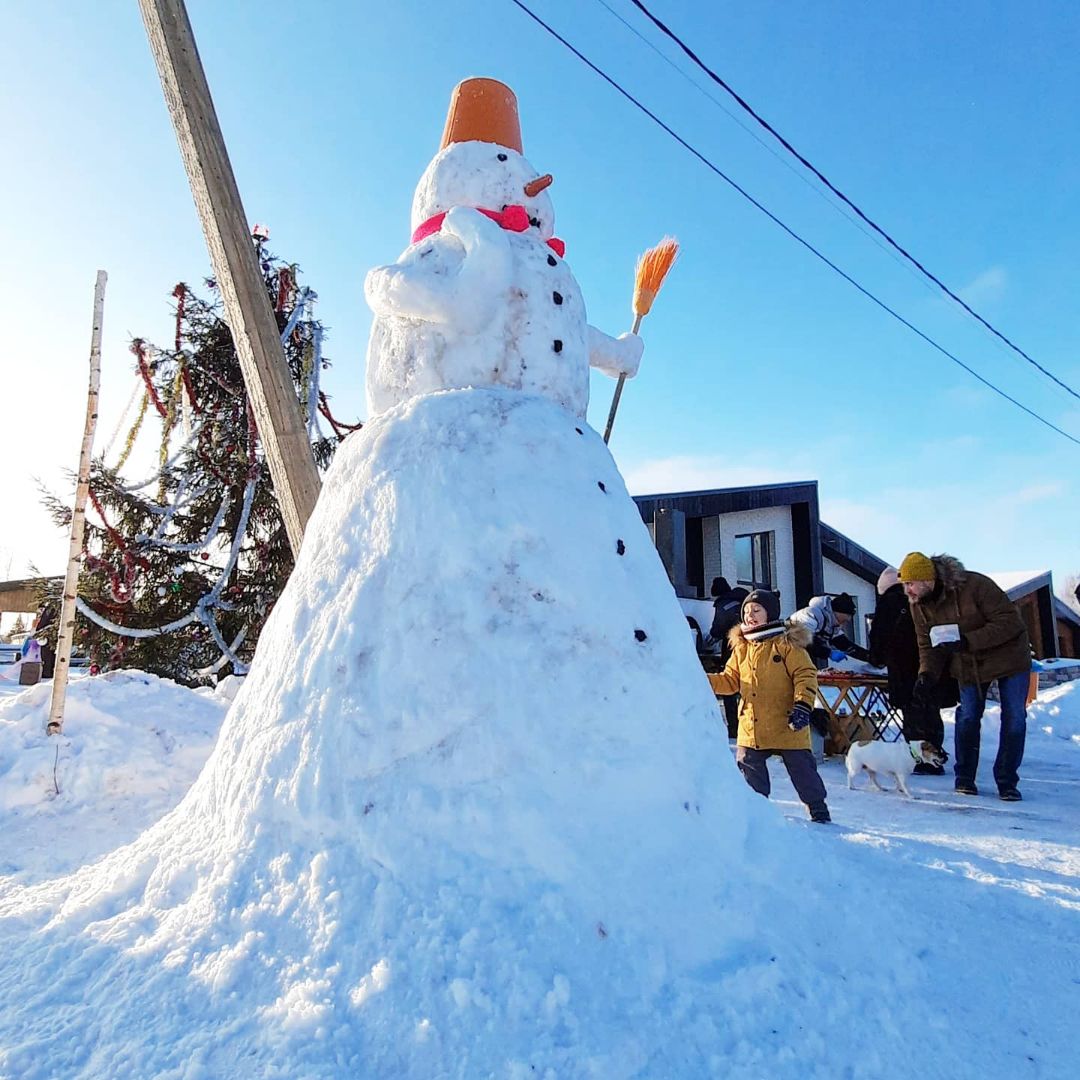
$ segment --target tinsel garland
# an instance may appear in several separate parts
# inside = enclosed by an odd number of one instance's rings
[[[135,338],[131,346],[131,351],[136,355],[139,370],[151,400],[159,414],[163,417],[166,415],[166,410],[157,393],[145,354],[145,343],[143,339]]]
[[[151,476],[137,484],[125,485],[118,485],[118,491],[128,494],[132,494],[159,482],[162,470],[160,469]],[[189,447],[191,440],[189,439],[183,442],[172,456],[166,463],[164,468],[168,469],[175,465],[179,458]]]
[[[107,617],[107,611],[126,617],[132,603],[140,569],[151,570],[150,562],[130,548],[105,517],[99,501],[92,497],[105,531],[122,557],[122,569],[88,555],[87,567],[108,574],[112,603],[103,595],[95,608],[80,599],[79,610],[100,628],[121,638],[156,638],[199,622],[222,653],[217,661],[194,673],[202,678],[213,674],[229,661],[239,674],[247,669],[237,654],[252,624],[246,621],[232,640],[227,642],[217,623],[216,611],[237,610],[225,597],[240,587],[226,588],[237,566],[252,516],[262,457],[256,418],[244,385],[234,386],[210,365],[195,367],[194,375],[213,383],[234,400],[214,420],[196,398],[190,355],[181,350],[189,289],[180,282],[172,292],[177,302],[174,342],[176,373],[161,395],[153,378],[156,371],[160,383],[163,365],[152,363],[149,345],[139,338],[132,345],[145,391],[116,472],[127,461],[151,401],[164,422],[157,474],[139,484],[118,486],[121,492],[134,493],[158,482],[158,502],[140,502],[140,509],[160,517],[151,534],[139,533],[133,543],[175,554],[207,553],[227,518],[235,475],[228,460],[247,459],[246,480],[241,510],[226,560],[213,585],[185,616],[156,627],[128,627]],[[291,340],[300,351],[299,397],[305,406],[308,433],[323,438],[318,417],[325,417],[339,441],[363,425],[342,423],[333,416],[321,385],[323,329],[313,320],[314,291],[297,285],[294,266],[278,271],[277,313],[292,307],[280,336],[284,346]],[[192,543],[172,543],[165,539],[177,514],[203,496],[212,484],[211,477],[227,489],[205,537]],[[185,453],[196,453],[207,482],[191,493],[181,472],[174,498],[166,500],[167,476]],[[235,431],[240,424],[246,426],[247,446],[218,446],[222,431]],[[178,411],[184,420],[184,442],[170,457],[167,450],[178,420]],[[203,348],[217,350],[216,337],[210,337]],[[189,412],[202,416],[200,425],[191,424]],[[257,544],[261,563],[266,545]],[[121,655],[125,646],[121,640],[114,655]],[[266,510],[258,510],[260,523]],[[300,326],[306,315],[309,325]]]
[[[225,518],[230,501],[229,493],[227,491],[220,504],[217,512],[205,536],[200,540],[186,544],[169,542],[161,538],[161,534],[171,521],[173,515],[179,507],[174,504],[163,513],[162,521],[155,535],[139,534],[136,538],[137,542],[149,544],[161,550],[177,553],[188,553],[200,551],[209,547],[217,535]]]
[[[291,266],[281,267],[278,273],[278,292],[276,306],[276,311],[280,313],[285,310],[289,300],[296,290],[295,267]]]
[[[123,426],[140,391],[145,395],[145,390],[140,380],[136,380],[123,410],[101,452],[101,459],[107,458]]]
[[[144,391],[139,411],[125,441],[124,448],[114,469],[118,473],[122,469],[131,453],[147,411],[150,400],[149,394]]]
[[[233,610],[232,605],[221,599],[221,593],[238,560],[251,511],[260,469],[256,466],[245,487],[240,517],[227,560],[211,590],[197,601],[194,609],[186,615],[161,626],[142,628],[124,626],[106,618],[91,607],[81,598],[77,598],[76,607],[89,620],[108,632],[127,638],[150,638],[173,632],[198,621],[205,625],[223,654],[228,656],[238,674],[247,668],[234,654],[220,632],[212,613],[215,608]]]
[[[364,426],[362,422],[352,425],[336,420],[330,411],[326,394],[320,390],[319,395],[319,410],[330,424],[339,441],[343,440],[347,434],[359,430]]]
[[[175,327],[175,340],[174,349],[176,353],[180,353],[181,349],[182,329],[182,325],[185,309],[185,298],[187,294],[187,287],[182,281],[175,286],[172,294],[177,300]]]

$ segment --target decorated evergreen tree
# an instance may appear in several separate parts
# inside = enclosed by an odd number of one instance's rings
[[[293,559],[216,281],[208,279],[206,299],[179,283],[174,290],[176,329],[172,349],[160,349],[137,337],[131,345],[142,387],[141,405],[116,465],[96,460],[92,472],[75,644],[97,668],[135,667],[193,685],[226,673],[244,673],[264,622],[292,569]],[[356,428],[333,419],[319,376],[330,364],[321,354],[322,326],[312,315],[315,293],[298,285],[296,268],[267,254],[258,235],[255,240],[266,286],[276,313],[292,378],[318,465],[324,469],[344,435]],[[147,416],[158,419],[161,431],[158,466],[150,476],[129,483],[121,473]],[[55,521],[65,525],[71,511],[54,497],[48,500]],[[330,435],[323,434],[320,417],[329,425]]]

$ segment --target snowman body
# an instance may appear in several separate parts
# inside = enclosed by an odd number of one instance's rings
[[[635,373],[642,349],[638,338],[611,339],[588,325],[583,295],[569,267],[552,246],[554,218],[551,201],[545,190],[528,196],[524,189],[538,178],[536,171],[517,151],[493,143],[469,142],[448,145],[430,164],[416,190],[411,217],[415,240],[394,264],[371,270],[364,285],[367,299],[375,314],[367,357],[368,408],[374,415],[417,395],[448,389],[500,386],[548,397],[578,416],[585,416],[589,395],[588,369],[591,363],[613,375]],[[517,211],[517,232],[486,215],[504,215],[508,207]]]

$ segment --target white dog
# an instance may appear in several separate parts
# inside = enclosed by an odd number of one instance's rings
[[[846,764],[848,778],[847,787],[852,790],[854,777],[863,769],[867,772],[870,783],[875,790],[883,791],[877,780],[877,773],[895,776],[898,790],[908,797],[913,798],[906,784],[906,778],[911,775],[916,765],[919,761],[934,765],[943,765],[947,759],[943,753],[926,741],[909,743],[903,740],[892,742],[872,740],[853,743],[847,753]]]

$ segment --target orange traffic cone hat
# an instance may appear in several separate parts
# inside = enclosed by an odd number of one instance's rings
[[[486,78],[470,78],[459,83],[453,90],[440,150],[453,143],[472,141],[479,141],[498,144],[523,154],[516,96],[508,86],[495,80]]]

